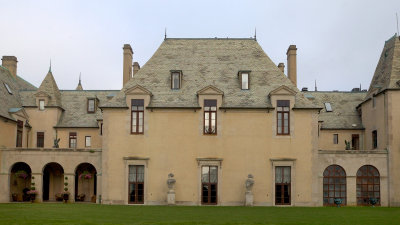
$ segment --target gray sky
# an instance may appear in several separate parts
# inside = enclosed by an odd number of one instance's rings
[[[254,35],[254,28],[257,27],[257,40],[267,54],[275,64],[282,62],[286,63],[286,49],[291,44],[296,44],[298,49],[298,87],[308,87],[313,90],[315,78],[319,90],[349,90],[362,84],[363,89],[368,88],[385,41],[396,33],[396,12],[400,13],[400,0],[379,0],[291,1],[258,1],[252,0],[242,1],[226,0],[222,1],[210,0],[192,1],[188,0],[176,1],[71,1],[18,1],[0,0],[1,9],[0,18],[0,55],[13,55],[18,57],[18,74],[38,87],[48,71],[50,57],[52,61],[52,70],[60,89],[75,89],[81,71],[83,89],[120,89],[122,85],[122,47],[125,42],[131,44],[134,52],[134,60],[143,66],[163,41],[165,26],[169,37],[250,37]]]

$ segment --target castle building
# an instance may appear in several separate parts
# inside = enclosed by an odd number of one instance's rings
[[[400,38],[396,35],[386,41],[368,91],[354,88],[350,92],[298,90],[297,85],[297,47],[291,44],[287,51],[287,77],[284,73],[284,63],[274,64],[254,38],[193,38],[166,38],[148,62],[141,68],[137,62],[133,62],[133,52],[129,43],[123,46],[123,88],[119,90],[85,90],[80,82],[75,90],[60,90],[50,69],[39,87],[35,87],[17,75],[17,57],[3,55],[0,73],[0,202],[21,201],[30,199],[26,192],[34,186],[38,192],[37,201],[57,201],[66,189],[70,194],[70,201],[90,201],[104,204],[189,205],[323,206],[332,205],[340,199],[343,205],[363,205],[400,206],[400,128],[396,126],[400,121]]]

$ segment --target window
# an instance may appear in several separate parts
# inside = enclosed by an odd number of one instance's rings
[[[45,108],[45,100],[44,99],[40,99],[39,102],[39,110],[43,111]]]
[[[85,147],[91,147],[91,136],[85,136]]]
[[[370,205],[370,199],[373,198],[377,199],[377,205],[380,205],[380,178],[379,171],[374,167],[370,165],[363,165],[357,172],[356,184],[357,200],[357,205]]]
[[[352,149],[355,150],[359,150],[360,148],[359,138],[359,134],[352,134]]]
[[[247,73],[242,73],[241,76],[241,89],[244,90],[248,90],[249,88],[249,74]]]
[[[69,148],[76,148],[77,146],[77,136],[76,132],[70,132],[69,135]]]
[[[346,197],[346,174],[343,168],[337,165],[329,165],[325,170],[323,174],[323,202],[324,206],[333,205],[335,205],[334,200],[336,198],[338,198],[342,200],[342,204],[345,205],[347,200]]]
[[[328,102],[324,104],[326,105],[325,106],[326,112],[332,112],[332,107],[330,103]]]
[[[333,134],[333,144],[338,144],[339,142],[338,138],[338,134]]]
[[[290,125],[289,127],[290,116],[289,112],[290,102],[289,100],[278,100],[277,103],[277,134],[280,135],[289,135],[290,133]]]
[[[37,148],[43,148],[44,146],[44,132],[37,132]]]
[[[372,107],[375,108],[376,104],[376,98],[374,95],[372,98]]]
[[[142,99],[132,99],[131,102],[131,134],[143,134],[143,130],[144,114],[144,100]]]
[[[11,96],[13,94],[10,88],[7,83],[4,83],[4,85],[7,90],[7,91]]]
[[[129,184],[128,188],[129,188],[128,198],[128,202],[132,204],[143,204],[144,202],[144,166],[142,165],[130,165],[129,168],[129,175],[128,180]]]
[[[90,113],[94,113],[95,111],[95,99],[88,99],[87,104],[87,112]]]
[[[179,72],[172,72],[171,75],[171,89],[180,89],[181,87],[181,73]]]
[[[377,140],[378,142],[377,137],[377,130],[373,130],[375,131],[372,131],[372,145],[373,149],[376,149],[378,146]]]
[[[23,121],[18,120],[17,123],[17,134],[16,143],[16,147],[22,147],[22,143],[23,131]]]
[[[100,135],[103,135],[103,123],[101,123],[100,128]]]
[[[217,118],[217,100],[204,100],[204,134],[216,134],[217,132],[217,124],[216,126]]]
[[[202,180],[202,204],[217,204],[217,194],[218,174],[218,167],[216,166],[203,166],[202,169],[201,182]]]
[[[289,166],[279,166],[275,167],[275,204],[278,205],[290,205],[291,203],[290,195],[291,193],[291,167]]]

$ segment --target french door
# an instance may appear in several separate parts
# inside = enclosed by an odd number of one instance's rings
[[[291,195],[290,197],[291,191],[291,167],[287,166],[277,166],[279,167],[275,167],[275,205],[290,205],[291,203]]]
[[[144,166],[142,165],[130,165],[129,168],[129,176],[128,181],[129,179],[129,184],[128,203],[133,204],[143,204],[144,202]]]
[[[216,166],[203,166],[202,169],[201,182],[202,180],[202,193],[201,200],[202,204],[217,204],[217,200],[218,180],[218,167]]]

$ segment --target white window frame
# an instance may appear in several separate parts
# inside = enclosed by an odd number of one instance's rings
[[[43,99],[39,99],[39,109],[40,111],[44,111],[45,109],[45,100]]]
[[[85,136],[85,147],[91,147],[91,136]]]

